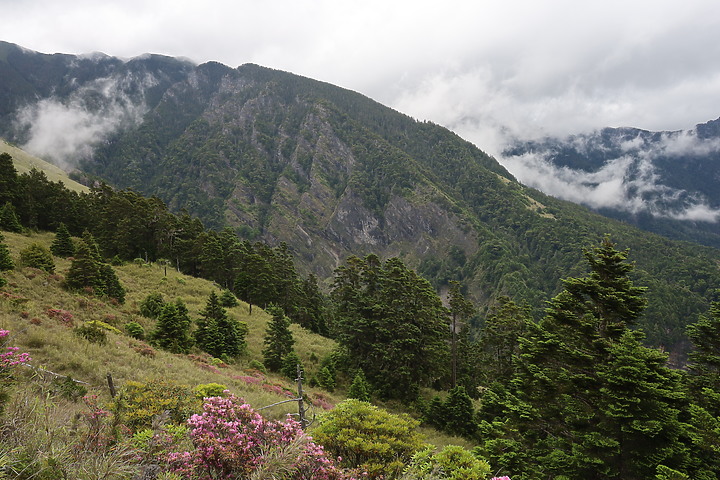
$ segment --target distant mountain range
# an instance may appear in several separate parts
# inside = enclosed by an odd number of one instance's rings
[[[565,138],[549,138],[529,142],[519,141],[505,150],[504,155],[509,162],[528,173],[525,182],[556,196],[584,204],[603,214],[672,238],[720,247],[720,134],[720,119],[701,124],[690,130],[665,132],[653,132],[632,128],[606,128],[592,134],[576,135]]]
[[[601,216],[575,204],[557,199],[521,184],[493,158],[448,130],[428,122],[419,122],[358,94],[329,84],[250,64],[234,68],[212,62],[196,66],[183,60],[151,55],[125,61],[99,54],[91,56],[45,55],[0,42],[0,136],[73,171],[73,178],[88,183],[100,178],[119,188],[129,188],[162,198],[173,210],[187,210],[214,228],[230,227],[243,238],[286,243],[297,258],[299,268],[328,282],[334,269],[349,255],[399,256],[443,291],[450,280],[460,280],[473,300],[484,308],[504,294],[541,312],[545,301],[561,289],[561,278],[584,273],[586,266],[581,249],[595,245],[607,233],[623,248],[630,248],[638,282],[648,287],[649,308],[643,322],[650,343],[681,351],[685,325],[706,309],[720,285],[720,250],[675,242]]]

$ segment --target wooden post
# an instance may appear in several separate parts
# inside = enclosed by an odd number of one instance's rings
[[[305,417],[305,411],[303,400],[302,377],[302,371],[299,362],[296,366],[297,370],[298,397],[298,402],[299,418],[300,424],[302,429],[306,429],[308,425],[307,419]]]
[[[107,373],[107,380],[110,391],[111,396],[113,399],[116,395],[116,392],[111,373]]]

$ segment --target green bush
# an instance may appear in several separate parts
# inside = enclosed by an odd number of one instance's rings
[[[159,316],[162,311],[163,307],[165,306],[165,302],[161,294],[157,292],[154,292],[145,297],[145,298],[140,305],[140,314],[148,318],[155,319]]]
[[[106,330],[101,327],[94,322],[87,322],[75,328],[74,333],[78,336],[85,339],[90,342],[104,345],[107,343],[107,335]]]
[[[40,243],[32,243],[20,252],[20,258],[21,262],[24,266],[41,269],[49,273],[54,273],[55,267],[53,256],[49,249]]]
[[[410,463],[401,476],[401,480],[483,480],[489,477],[491,473],[490,465],[483,459],[477,458],[469,451],[460,446],[448,445],[437,453],[433,453],[433,449],[429,448],[415,454]]]
[[[193,388],[193,391],[197,397],[201,399],[211,397],[224,396],[224,391],[227,390],[227,386],[222,384],[212,383],[206,384],[200,384]]]
[[[135,322],[129,322],[124,327],[127,334],[133,338],[140,340],[145,340],[145,329],[139,323]]]
[[[191,415],[201,411],[201,402],[189,386],[162,380],[158,380],[145,383],[134,381],[127,382],[110,404],[110,408],[118,422],[123,424],[135,431],[151,427],[155,417],[165,412],[169,415],[168,422],[178,425],[184,424]]]
[[[367,471],[370,478],[396,478],[402,471],[415,453],[426,447],[423,437],[417,430],[418,422],[407,415],[395,415],[367,402],[351,399],[339,404],[331,411],[322,416],[318,426],[312,431],[312,436],[316,442],[322,445],[334,456],[342,457],[341,465],[351,468],[359,467]]]

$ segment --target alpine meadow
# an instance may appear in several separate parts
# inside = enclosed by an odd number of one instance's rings
[[[127,60],[106,56],[45,55],[0,41],[0,478],[37,479],[514,479],[718,480],[720,465],[720,252],[704,237],[694,244],[690,229],[671,224],[681,241],[646,231],[520,184],[497,160],[444,127],[414,119],[350,90],[251,63],[235,68],[150,54]]]

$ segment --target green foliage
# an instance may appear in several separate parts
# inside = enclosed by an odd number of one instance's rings
[[[428,409],[427,418],[428,423],[429,423],[450,434],[469,438],[473,436],[477,429],[472,401],[463,386],[457,386],[450,390],[448,396],[444,402],[438,397],[434,397]]]
[[[395,415],[368,403],[353,399],[349,399],[339,404],[331,411],[323,415],[318,426],[311,432],[314,440],[325,447],[328,452],[342,458],[341,464],[346,467],[360,467],[368,472],[370,478],[396,478],[402,471],[415,453],[424,448],[423,437],[417,431],[418,422],[406,415]]]
[[[10,252],[7,246],[4,242],[4,239],[0,233],[0,272],[4,271],[8,271],[14,269],[15,264],[10,254]]]
[[[21,225],[16,213],[14,205],[11,202],[7,201],[0,210],[0,230],[3,230],[11,232],[19,233],[23,231],[22,225]]]
[[[200,411],[201,407],[201,402],[189,387],[162,380],[157,380],[145,383],[134,381],[127,382],[110,404],[110,409],[118,422],[123,424],[135,431],[151,427],[155,417],[167,411],[169,422],[178,425],[183,425],[191,415]]]
[[[371,399],[371,387],[366,378],[362,370],[359,370],[353,379],[347,393],[347,397],[370,403]]]
[[[400,478],[402,480],[485,480],[491,475],[490,465],[484,460],[476,457],[469,451],[459,446],[449,445],[436,452],[430,447],[415,454]]]
[[[228,359],[238,356],[243,352],[246,346],[247,325],[231,318],[220,304],[217,294],[213,290],[209,297],[204,310],[200,312],[200,317],[197,321],[197,328],[195,332],[195,339],[198,346],[204,351],[218,358]]]
[[[209,383],[207,384],[200,384],[193,388],[193,391],[197,397],[201,399],[209,397],[224,396],[224,392],[227,390],[227,386],[222,384],[214,383]]]
[[[165,305],[165,302],[161,294],[157,292],[154,292],[147,295],[142,301],[139,306],[140,310],[140,314],[148,318],[157,319],[161,313]]]
[[[317,378],[318,385],[319,385],[326,390],[332,392],[336,386],[336,382],[335,375],[328,366],[323,366],[318,373]]]
[[[157,346],[172,353],[188,353],[193,344],[193,340],[190,332],[191,322],[187,308],[179,298],[175,303],[168,303],[163,306],[157,318],[156,328],[151,335],[152,344]]]
[[[294,350],[288,353],[283,359],[282,366],[280,372],[286,377],[292,380],[296,379],[298,375],[297,369],[299,364],[301,373],[305,371],[305,370],[300,359]]]
[[[443,366],[447,366],[447,311],[428,282],[409,269],[398,258],[392,258],[383,263],[373,254],[362,259],[352,257],[336,271],[332,294],[335,305],[335,318],[338,342],[348,350],[352,369],[362,369],[375,390],[383,397],[411,401],[416,399],[420,386],[441,376]]]
[[[107,335],[106,330],[94,322],[86,322],[74,329],[75,334],[84,339],[92,343],[103,345],[107,344]]]
[[[87,394],[87,388],[80,383],[76,381],[68,375],[67,377],[57,377],[52,382],[54,390],[63,398],[76,402],[81,398]]]
[[[140,340],[145,340],[145,329],[139,323],[135,322],[130,322],[125,325],[125,329],[128,335],[133,338]]]
[[[75,251],[75,246],[70,233],[65,223],[61,222],[56,231],[55,237],[50,247],[51,252],[56,256],[65,258],[73,256]]]
[[[262,351],[264,365],[271,371],[278,371],[282,368],[284,359],[292,350],[293,345],[295,341],[289,327],[289,321],[280,307],[272,305],[265,309],[272,317],[267,328],[264,340],[265,347]]]
[[[223,290],[223,291],[219,298],[219,303],[222,307],[226,308],[230,308],[238,306],[239,304],[238,300],[232,292],[228,290]]]
[[[48,273],[54,273],[55,269],[55,266],[52,254],[45,246],[39,243],[32,243],[20,252],[20,260],[23,265],[28,267],[37,268],[45,271]]]
[[[76,246],[76,252],[65,280],[66,286],[72,290],[82,290],[90,287],[97,296],[106,296],[116,299],[119,303],[123,303],[125,298],[125,291],[112,267],[107,264],[101,262],[98,248],[91,234],[86,233]]]

